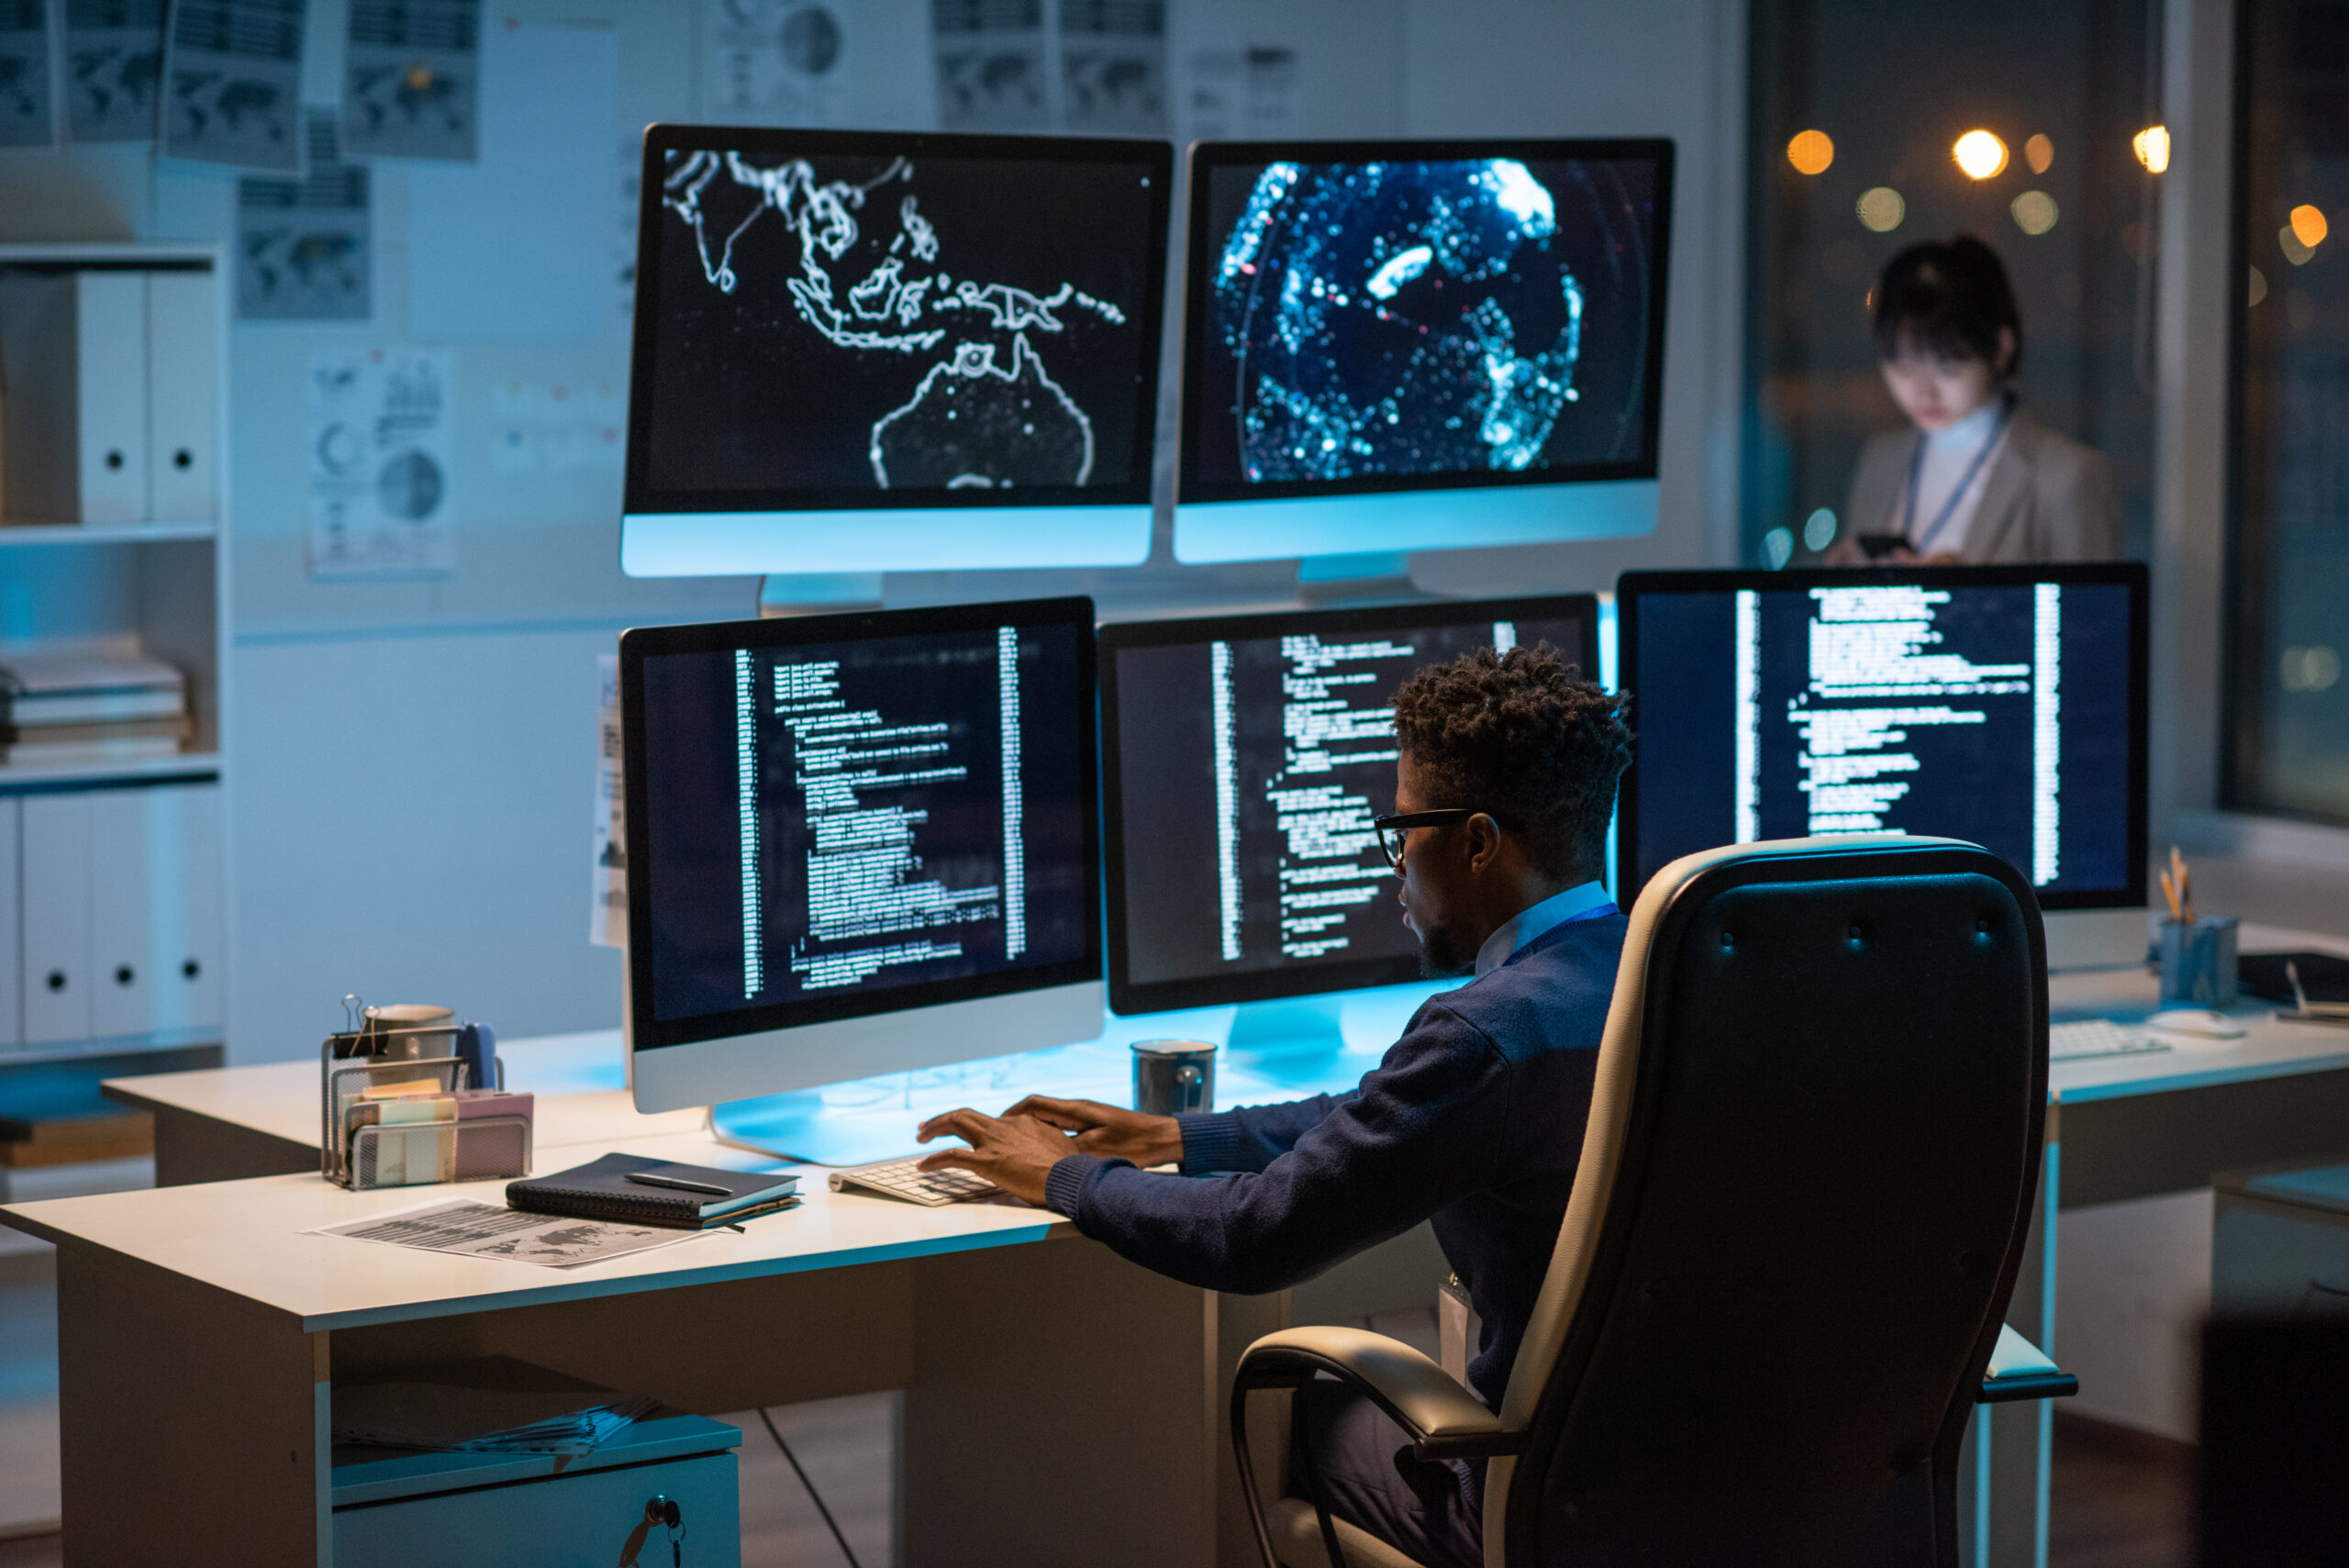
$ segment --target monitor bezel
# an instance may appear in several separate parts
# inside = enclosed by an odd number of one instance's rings
[[[2045,583],[2127,588],[2130,594],[2129,717],[2132,754],[2128,778],[2127,884],[2113,889],[2034,890],[2041,907],[2048,912],[2143,906],[2147,894],[2149,662],[2149,573],[2140,562],[2020,564],[1631,572],[1620,576],[1615,595],[1618,688],[1631,695],[1635,737],[1639,724],[1638,620],[1641,599],[1648,594],[1799,591],[1821,585],[2008,587]],[[1619,785],[1616,882],[1620,898],[1636,897],[1638,891],[1638,742],[1634,739],[1632,762]]]
[[[766,514],[853,511],[985,511],[1018,508],[1150,505],[1162,367],[1165,286],[1174,167],[1173,144],[1161,139],[804,129],[656,122],[645,128],[641,147],[623,513],[634,517],[712,513]],[[1021,489],[759,489],[708,491],[655,490],[650,482],[652,398],[650,394],[659,327],[660,226],[662,156],[670,150],[772,153],[818,157],[869,155],[1148,165],[1152,176],[1150,228],[1144,253],[1145,283],[1136,314],[1141,357],[1135,389],[1135,447],[1124,476],[1113,482]]]
[[[651,862],[644,826],[648,813],[642,663],[649,657],[751,648],[771,649],[861,639],[980,631],[1008,624],[1027,628],[1064,626],[1074,629],[1077,663],[1077,795],[1082,842],[1081,886],[1097,889],[1100,866],[1097,653],[1094,603],[1083,595],[967,605],[630,628],[618,639],[629,929],[628,1039],[630,1054],[1063,986],[1098,983],[1103,971],[1099,926],[1089,911],[1080,924],[1085,950],[1078,958],[982,974],[920,982],[835,997],[779,1003],[672,1019],[658,1018],[652,978],[636,972],[637,956],[652,952]]]
[[[1658,478],[1675,146],[1668,138],[1589,139],[1476,139],[1197,142],[1189,150],[1182,339],[1182,381],[1176,480],[1178,504],[1189,505],[1431,491],[1505,488]],[[1496,157],[1537,161],[1653,160],[1656,169],[1655,201],[1641,457],[1497,473],[1489,472],[1413,475],[1365,475],[1346,479],[1228,483],[1205,481],[1196,472],[1206,406],[1206,341],[1213,314],[1206,285],[1211,240],[1208,222],[1208,172],[1218,167],[1274,162],[1439,161]]]
[[[1598,680],[1599,606],[1596,594],[1577,593],[1481,600],[1442,600],[1388,606],[1299,610],[1178,619],[1113,622],[1100,628],[1101,752],[1108,989],[1111,1012],[1120,1016],[1287,998],[1410,983],[1423,979],[1417,957],[1358,961],[1139,983],[1130,981],[1119,726],[1119,654],[1126,649],[1281,636],[1304,631],[1345,634],[1504,620],[1578,618],[1583,629],[1580,648],[1564,651],[1588,679]]]

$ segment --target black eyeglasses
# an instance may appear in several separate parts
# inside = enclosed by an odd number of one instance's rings
[[[1445,808],[1411,813],[1379,817],[1374,819],[1374,826],[1378,834],[1381,847],[1392,869],[1399,871],[1404,858],[1406,840],[1410,829],[1420,827],[1438,827],[1458,825],[1479,814],[1472,808]]]

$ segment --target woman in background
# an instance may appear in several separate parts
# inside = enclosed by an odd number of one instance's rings
[[[2054,431],[2019,406],[2011,384],[2021,349],[2021,325],[2006,271],[1993,250],[1975,237],[1905,249],[1887,264],[1874,295],[1874,328],[1886,385],[1914,429],[1879,433],[1865,443],[1852,480],[1842,532],[1826,557],[1830,564],[1857,564],[1871,560],[1940,564],[2113,559],[2119,554],[2120,516],[2110,464],[2100,454]]]

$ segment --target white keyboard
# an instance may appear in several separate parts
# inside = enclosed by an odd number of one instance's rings
[[[994,1184],[967,1171],[953,1169],[926,1172],[918,1168],[920,1155],[830,1173],[828,1184],[833,1192],[861,1190],[934,1207],[986,1195],[1000,1191]]]
[[[2126,1029],[2106,1019],[2091,1019],[2051,1025],[2049,1031],[2050,1062],[2064,1062],[2110,1056],[2165,1051],[2172,1048],[2167,1042],[2155,1040],[2140,1030]]]

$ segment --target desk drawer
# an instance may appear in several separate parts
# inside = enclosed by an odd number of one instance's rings
[[[647,1500],[661,1494],[677,1502],[685,1526],[683,1562],[690,1568],[740,1568],[737,1458],[729,1451],[337,1508],[333,1515],[336,1568],[509,1568],[525,1562],[536,1568],[606,1568],[640,1558],[646,1568],[670,1563],[669,1531],[656,1525],[643,1540],[636,1559],[624,1551],[644,1516]]]

